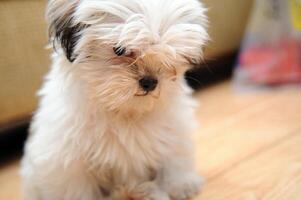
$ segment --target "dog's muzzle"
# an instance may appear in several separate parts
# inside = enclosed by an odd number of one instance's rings
[[[139,80],[139,84],[142,89],[146,92],[150,92],[155,90],[158,84],[158,80],[155,78],[151,76],[147,76],[143,77],[143,78]]]

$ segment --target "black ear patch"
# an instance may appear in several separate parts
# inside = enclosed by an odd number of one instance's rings
[[[81,32],[84,27],[83,25],[79,24],[73,26],[69,25],[68,27],[67,23],[65,27],[61,27],[61,29],[57,29],[55,36],[56,40],[58,40],[60,43],[66,55],[67,59],[71,62],[72,62],[76,59],[76,55],[74,54],[74,50],[76,45],[78,41],[81,36]]]
[[[73,12],[68,12],[70,13],[65,13],[65,15],[61,16],[51,22],[49,29],[49,34],[53,41],[54,49],[56,49],[55,47],[57,43],[60,44],[61,48],[63,49],[66,56],[69,61],[72,62],[75,60],[77,55],[74,54],[74,50],[77,43],[81,36],[82,32],[83,29],[87,27],[86,25],[80,23],[76,24],[74,24],[73,17]]]

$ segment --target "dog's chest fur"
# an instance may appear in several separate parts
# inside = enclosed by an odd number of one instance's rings
[[[177,133],[171,128],[171,124],[166,124],[158,121],[152,124],[135,122],[135,123],[106,124],[105,128],[96,128],[94,133],[84,133],[87,135],[93,134],[95,136],[88,138],[82,138],[80,146],[83,147],[81,151],[81,155],[84,159],[92,173],[99,179],[101,183],[114,184],[124,184],[128,182],[142,181],[146,181],[151,179],[169,155],[172,155],[179,144],[176,143],[177,139]]]

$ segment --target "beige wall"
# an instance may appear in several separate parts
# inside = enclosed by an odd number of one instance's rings
[[[232,51],[236,49],[240,46],[240,42],[243,36],[250,12],[252,8],[253,0],[202,0],[209,10],[208,11],[210,25],[209,30],[211,41],[205,52],[207,59],[213,59],[219,56],[227,53]]]
[[[43,76],[47,70],[49,65],[49,53],[44,48],[47,42],[46,26],[44,20],[44,14],[45,0],[6,0],[0,2],[0,98],[0,126],[8,122],[14,121],[29,115],[35,108],[37,104],[37,100],[35,96],[36,91],[40,86]],[[210,20],[210,33],[212,41],[206,51],[206,57],[212,59],[226,53],[238,48],[242,36],[252,0],[203,0],[209,9],[208,13]]]
[[[48,56],[44,48],[46,44],[47,38],[46,30],[44,20],[44,5],[46,1],[42,0],[11,0],[7,1],[0,1],[0,125],[10,121],[19,119],[30,114],[36,106],[37,101],[34,95],[40,84],[49,62]]]

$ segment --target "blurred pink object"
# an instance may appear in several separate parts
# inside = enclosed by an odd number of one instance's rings
[[[301,30],[298,22],[300,16],[295,12],[299,12],[301,9],[301,3],[297,2],[298,0],[282,1],[284,0],[256,0],[254,6],[253,12],[247,30],[239,57],[238,65],[235,71],[236,85],[239,86],[265,86],[289,84],[301,84]]]
[[[249,75],[250,81],[259,84],[265,84],[272,85],[286,83],[301,83],[301,42],[296,40],[283,40],[275,44],[266,45],[264,44],[255,46],[251,46],[245,49],[242,53],[240,57],[239,62],[240,66],[250,73]]]

